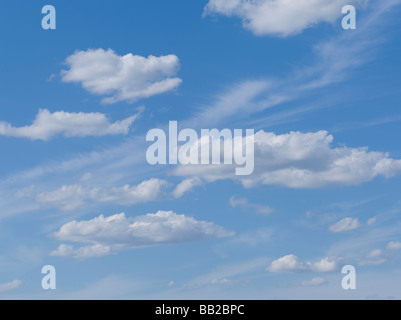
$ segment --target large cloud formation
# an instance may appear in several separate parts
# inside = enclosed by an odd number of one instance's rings
[[[189,165],[177,167],[175,174],[181,176],[196,176],[201,177],[208,181],[214,181],[222,179],[239,179],[245,187],[254,187],[258,185],[277,185],[292,188],[320,188],[350,185],[358,185],[372,180],[378,176],[383,176],[388,178],[401,173],[401,160],[391,159],[387,153],[370,151],[366,148],[332,147],[333,137],[326,131],[321,131],[310,133],[294,132],[278,135],[270,132],[260,131],[255,134],[255,169],[253,175],[240,177],[234,175],[235,171],[232,165],[198,166]],[[240,139],[237,143],[241,143]]]

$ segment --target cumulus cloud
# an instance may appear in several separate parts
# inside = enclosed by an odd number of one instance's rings
[[[299,0],[295,1],[289,0],[209,0],[204,10],[204,15],[218,14],[230,17],[234,16],[241,19],[244,27],[257,35],[272,35],[284,37],[297,34],[308,28],[312,27],[322,22],[332,23],[342,14],[341,10],[344,5],[357,4],[368,1],[364,0]]]
[[[22,282],[21,280],[15,280],[13,281],[8,283],[0,284],[0,292],[3,292],[13,290],[19,288],[21,286]]]
[[[286,273],[303,272],[310,271],[322,273],[328,272],[332,272],[338,269],[338,263],[335,259],[327,258],[322,259],[316,262],[305,262],[301,261],[298,257],[293,254],[290,254],[273,261],[267,269],[267,271],[275,273]]]
[[[83,88],[90,92],[90,93],[107,97],[102,100],[103,103],[111,104],[121,101],[134,102],[142,98],[146,98],[176,89],[182,82],[181,78],[174,77],[180,69],[180,63],[178,57],[174,55],[170,55],[158,57],[152,56],[144,57],[130,53],[124,56],[120,56],[110,49],[106,50],[102,49],[90,49],[86,51],[78,51],[67,58],[66,63],[70,69],[61,71],[63,82],[73,82],[82,84]]]
[[[68,211],[74,210],[90,201],[93,202],[106,202],[115,203],[123,205],[130,205],[157,200],[163,193],[164,188],[168,185],[168,181],[157,179],[149,179],[135,186],[125,185],[121,187],[106,188],[90,187],[86,187],[80,184],[70,185],[65,185],[58,189],[53,191],[40,193],[36,198],[37,201],[43,204],[59,207],[63,210]]]
[[[387,153],[370,151],[366,148],[332,147],[333,136],[324,131],[320,131],[312,133],[293,132],[279,135],[261,130],[255,134],[255,169],[253,175],[240,177],[234,175],[234,166],[226,165],[204,166],[180,166],[175,170],[175,174],[181,176],[196,176],[201,177],[208,181],[215,181],[221,179],[239,179],[245,187],[253,187],[261,184],[266,185],[276,185],[294,188],[319,188],[349,185],[358,185],[372,180],[378,176],[383,176],[388,178],[401,173],[401,160],[391,159]],[[245,143],[239,140],[235,143]]]
[[[63,245],[51,254],[61,256],[70,256],[82,258],[102,255],[110,253],[110,248],[124,247],[135,248],[167,244],[173,244],[185,242],[200,241],[231,236],[234,234],[227,231],[223,228],[211,222],[199,221],[193,218],[183,215],[179,215],[171,211],[160,211],[154,214],[149,214],[132,218],[127,217],[124,213],[118,214],[108,217],[101,215],[91,220],[83,221],[74,221],[64,224],[53,236],[60,241],[76,242],[90,244],[92,247],[83,247],[75,251],[72,246]]]
[[[235,207],[239,207],[246,210],[251,210],[264,215],[268,215],[274,212],[274,209],[271,208],[267,206],[260,204],[253,203],[249,203],[248,199],[244,198],[238,198],[234,196],[232,196],[229,200],[230,207],[231,206],[235,208]]]
[[[28,138],[34,140],[48,140],[58,135],[62,135],[67,138],[72,137],[99,136],[112,135],[127,134],[131,125],[139,117],[139,113],[123,120],[112,123],[103,113],[72,113],[61,111],[52,113],[45,109],[40,109],[35,119],[30,126],[16,127],[7,122],[0,122],[0,135],[11,137],[24,138]]]
[[[186,179],[179,183],[176,187],[173,192],[173,196],[177,199],[180,198],[186,193],[190,191],[194,188],[202,185],[202,181],[199,178],[195,177],[196,178],[192,178]]]
[[[306,267],[304,263],[300,261],[300,259],[296,256],[292,254],[291,255],[287,255],[276,260],[271,263],[267,270],[270,272],[278,273],[287,272],[294,272],[305,271]]]
[[[335,233],[339,233],[348,232],[360,228],[361,224],[357,218],[345,218],[340,221],[334,224],[329,227],[329,231]]]

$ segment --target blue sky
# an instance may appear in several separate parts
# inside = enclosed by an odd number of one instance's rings
[[[50,2],[9,0],[0,2],[0,32],[3,49],[0,53],[0,149],[0,298],[45,299],[299,299],[400,299],[401,207],[399,192],[401,183],[400,102],[401,46],[399,41],[401,0],[389,0],[299,1],[290,6],[280,0],[273,7],[270,0],[245,1],[233,0],[188,1],[179,0],[115,1],[54,1]],[[227,167],[150,166],[146,161],[146,133],[153,128],[167,128],[168,121],[178,121],[180,129],[255,129],[255,171],[250,177],[238,177]],[[357,271],[357,291],[344,291],[341,286],[341,266],[353,264]],[[43,265],[54,265],[57,271],[57,290],[45,292],[41,286]],[[348,3],[357,8],[357,30],[343,30],[341,8]],[[43,30],[41,8],[48,3],[57,9],[57,30]]]

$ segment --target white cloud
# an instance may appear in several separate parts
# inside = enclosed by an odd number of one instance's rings
[[[94,187],[86,187],[80,184],[70,185],[66,185],[54,191],[40,193],[36,198],[37,201],[43,204],[55,206],[67,211],[74,210],[90,201],[93,202],[109,202],[124,205],[130,205],[157,200],[162,195],[164,187],[168,185],[167,180],[151,179],[143,182],[136,186],[125,185],[121,187],[114,187],[109,189]]]
[[[50,256],[67,257],[73,257],[77,259],[83,259],[87,258],[100,257],[108,255],[111,253],[111,247],[107,246],[100,245],[86,246],[76,249],[71,245],[61,244],[57,249],[51,252]]]
[[[235,207],[233,208],[238,207],[242,208],[246,210],[251,210],[255,211],[260,214],[267,215],[268,215],[274,212],[274,209],[271,208],[267,206],[261,204],[249,203],[247,198],[237,198],[233,195],[229,200],[229,202],[230,206]]]
[[[244,27],[257,35],[273,35],[285,37],[299,33],[322,22],[333,23],[341,14],[341,10],[344,5],[366,2],[365,0],[299,0],[295,1],[291,0],[209,0],[204,10],[204,15],[211,14],[219,14],[231,17],[234,16],[241,18]]]
[[[0,284],[0,292],[8,291],[16,289],[20,287],[22,283],[22,281],[20,280],[15,280],[13,281],[8,283]]]
[[[132,218],[127,218],[124,213],[118,214],[108,217],[101,215],[91,220],[85,221],[73,221],[65,224],[56,232],[52,235],[58,240],[71,242],[88,243],[93,247],[84,247],[74,251],[73,246],[63,245],[53,252],[53,255],[62,255],[67,256],[82,257],[86,255],[93,256],[94,253],[102,253],[109,254],[109,247],[119,248],[124,247],[133,248],[196,241],[200,241],[231,236],[234,234],[225,230],[225,229],[210,222],[202,221],[172,212],[159,211],[155,214],[149,214]]]
[[[397,242],[391,241],[393,242],[389,242],[387,245],[387,249],[392,250],[400,250],[401,248],[401,242]]]
[[[195,177],[196,178],[191,178],[183,180],[182,182],[177,185],[173,192],[173,196],[177,199],[180,198],[186,193],[190,191],[194,188],[202,185],[202,181],[199,178]]]
[[[15,127],[6,122],[0,122],[0,135],[12,137],[27,138],[34,140],[48,140],[58,135],[62,135],[66,137],[102,136],[109,135],[127,134],[131,125],[138,118],[139,113],[123,120],[112,123],[107,119],[105,115],[101,113],[71,113],[60,111],[52,113],[45,109],[40,109],[33,123],[29,126],[19,127]]]
[[[174,77],[179,70],[180,66],[178,57],[174,55],[161,56],[161,57],[150,56],[146,58],[141,56],[130,54],[120,56],[110,49],[107,50],[99,49],[94,50],[90,49],[86,51],[78,51],[67,58],[66,62],[70,70],[62,70],[62,80],[65,82],[76,82],[81,83],[84,88],[91,93],[108,97],[104,98],[101,102],[110,104],[122,101],[134,102],[139,99],[153,96],[176,89],[182,82],[181,78]]]
[[[279,135],[261,130],[255,134],[255,169],[253,175],[240,177],[234,175],[233,167],[228,165],[202,166],[180,166],[175,170],[175,174],[181,176],[196,176],[201,177],[208,181],[214,181],[222,179],[240,179],[245,187],[253,187],[260,184],[269,185],[276,185],[294,188],[319,188],[349,185],[358,185],[372,180],[378,176],[384,176],[388,178],[401,173],[401,160],[391,159],[387,153],[370,151],[366,148],[332,147],[333,136],[324,131],[309,133],[293,132]]]
[[[287,272],[294,272],[305,271],[306,267],[304,263],[300,261],[300,259],[296,256],[292,254],[291,255],[287,255],[276,260],[271,263],[267,270],[270,272],[278,273]]]
[[[383,252],[383,251],[379,249],[375,249],[368,253],[365,258],[361,261],[359,263],[360,266],[373,265],[378,265],[383,264],[387,260],[386,256]]]
[[[357,218],[345,218],[340,221],[334,224],[329,227],[329,231],[335,233],[341,233],[351,231],[360,228],[361,224]]]
[[[318,277],[317,277],[310,280],[306,280],[301,283],[302,286],[311,287],[316,286],[320,286],[328,283],[326,279]]]
[[[282,257],[272,262],[270,266],[267,269],[267,271],[275,273],[286,273],[301,272],[310,271],[317,272],[321,273],[332,272],[338,269],[338,264],[335,259],[327,258],[322,259],[316,262],[302,262],[298,257],[293,254],[291,254]]]
[[[325,258],[317,262],[313,263],[308,262],[307,264],[312,271],[319,272],[331,272],[337,270],[338,266],[338,265],[337,261],[329,258]]]

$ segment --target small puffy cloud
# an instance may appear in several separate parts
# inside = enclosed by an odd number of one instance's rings
[[[302,286],[308,287],[321,286],[328,283],[326,279],[318,277],[316,277],[310,280],[306,280],[301,283]]]
[[[73,221],[65,224],[52,236],[61,241],[75,242],[91,244],[91,247],[85,247],[75,250],[72,246],[62,245],[55,251],[51,254],[61,256],[71,256],[80,258],[85,257],[98,256],[98,254],[109,254],[110,248],[121,248],[123,247],[132,248],[197,241],[228,237],[234,234],[225,230],[225,229],[210,222],[202,221],[183,215],[179,215],[171,211],[160,211],[154,214],[149,214],[128,219],[124,213],[118,214],[108,217],[101,215],[91,220],[83,221]]]
[[[387,245],[387,249],[392,250],[401,250],[401,242],[397,242],[391,241],[393,242],[389,242]]]
[[[229,199],[229,203],[231,207],[236,208],[234,207],[239,207],[246,210],[251,210],[264,215],[268,215],[274,212],[274,209],[271,208],[267,206],[261,204],[249,203],[247,198],[237,198],[233,196]]]
[[[73,257],[77,259],[81,259],[97,257],[102,257],[110,254],[112,249],[108,246],[98,245],[79,247],[81,248],[76,249],[71,245],[61,244],[57,249],[51,252],[50,256],[65,257]]]
[[[73,137],[79,137],[92,136],[96,137],[108,135],[113,135],[128,134],[130,127],[138,117],[139,113],[123,120],[111,123],[103,113],[72,113],[61,111],[52,113],[45,109],[40,109],[35,119],[31,125],[20,127],[15,127],[6,122],[0,122],[0,135],[11,137],[26,138],[33,140],[42,140],[46,141],[56,136],[61,135],[68,138]]]
[[[341,8],[345,5],[361,3],[367,0],[299,0],[295,1],[291,0],[209,0],[204,10],[204,15],[213,14],[218,14],[230,17],[234,16],[241,19],[244,27],[257,35],[272,35],[284,37],[297,34],[308,28],[312,27],[322,22],[333,23],[341,14]]]
[[[191,178],[183,180],[181,183],[179,183],[173,191],[173,195],[176,199],[180,198],[186,193],[190,191],[194,188],[202,185],[202,181],[199,178],[195,177],[196,178]]]
[[[316,262],[305,262],[301,261],[298,257],[293,254],[290,254],[273,261],[267,269],[267,271],[275,273],[288,273],[312,271],[321,273],[332,272],[338,269],[338,264],[335,259],[327,258],[322,259]]]
[[[79,184],[71,185],[66,185],[54,191],[40,193],[36,198],[37,201],[43,204],[59,207],[63,210],[68,211],[74,210],[90,201],[93,202],[109,202],[124,205],[130,205],[158,200],[157,199],[162,195],[164,187],[168,185],[167,180],[151,179],[143,182],[136,186],[125,185],[121,187],[106,188],[88,187]]]
[[[0,292],[3,292],[13,290],[19,288],[21,286],[22,282],[21,280],[15,280],[13,281],[8,283],[0,284]]]
[[[293,132],[279,135],[261,130],[254,135],[255,145],[255,170],[251,176],[235,176],[234,165],[195,166],[191,165],[180,166],[174,171],[177,176],[198,176],[207,181],[214,181],[224,179],[240,180],[244,186],[249,188],[261,185],[275,185],[298,189],[305,188],[321,188],[354,185],[358,185],[372,180],[379,176],[390,178],[401,173],[401,160],[391,159],[387,153],[370,151],[366,148],[332,147],[334,137],[324,130],[311,133]],[[243,143],[239,139],[236,143]],[[235,147],[240,150],[239,146]]]
[[[86,51],[78,51],[67,58],[66,63],[70,69],[61,71],[63,82],[70,82],[81,83],[84,89],[93,94],[104,96],[108,96],[101,101],[104,103],[111,104],[121,101],[134,102],[142,98],[146,98],[176,89],[182,82],[181,78],[174,77],[180,69],[180,63],[178,57],[174,55],[161,56],[161,57],[150,56],[146,58],[138,55],[129,54],[122,56],[117,55],[113,50],[95,49],[90,49]]]
[[[312,271],[318,272],[322,272],[322,273],[326,272],[330,272],[334,271],[338,269],[338,265],[337,261],[329,258],[325,258],[317,262],[313,263],[308,262],[307,264]]]
[[[352,231],[357,229],[361,227],[361,224],[357,218],[345,218],[340,221],[334,224],[329,227],[329,231],[333,233],[340,233]]]
[[[300,261],[300,259],[296,256],[292,254],[291,255],[287,255],[276,260],[271,263],[267,270],[270,272],[278,273],[306,271],[306,267],[304,263]]]

